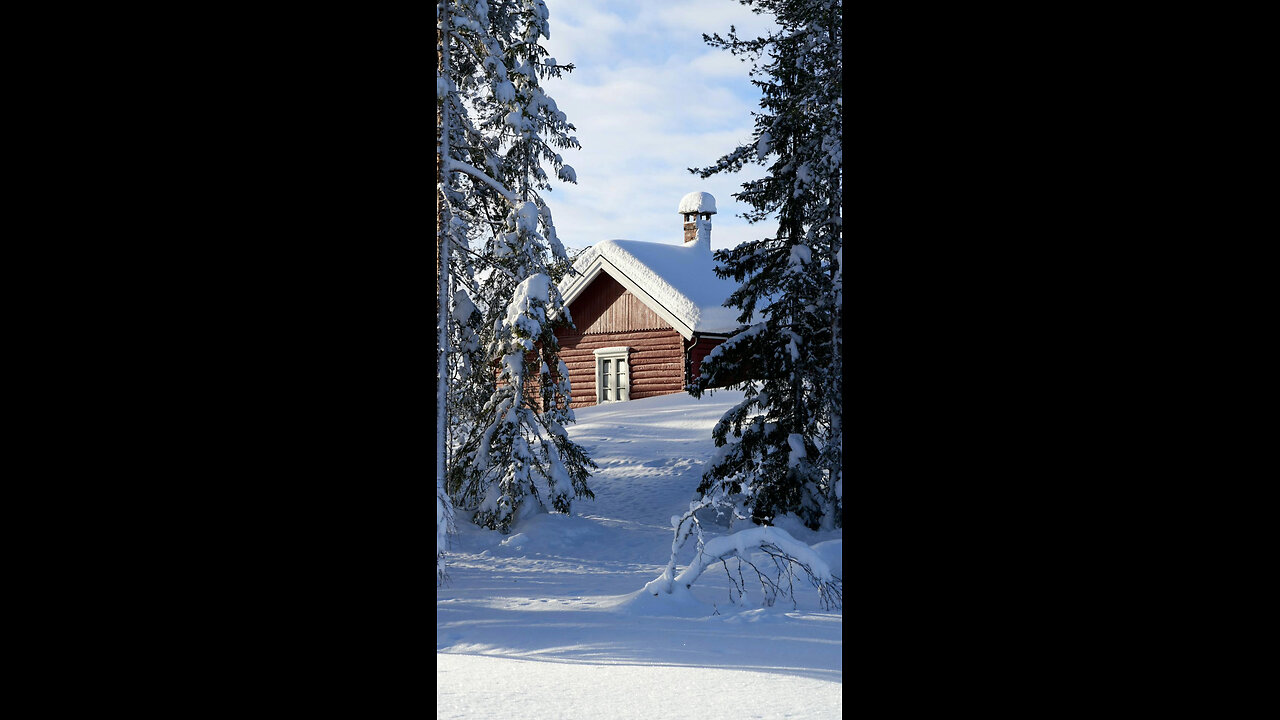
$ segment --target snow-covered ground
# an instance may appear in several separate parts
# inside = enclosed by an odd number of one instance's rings
[[[687,510],[712,449],[711,427],[743,393],[723,390],[696,400],[684,393],[577,410],[570,434],[600,466],[588,482],[596,498],[574,500],[573,515],[543,514],[524,521],[507,536],[478,528],[461,515],[448,562],[449,583],[437,589],[437,718],[587,718],[601,720],[687,716],[703,720],[755,718],[840,718],[842,707],[842,611],[823,611],[816,590],[798,578],[795,604],[781,597],[773,607],[763,607],[758,583],[741,604],[731,604],[724,569],[716,564],[692,586],[692,599],[650,595],[641,589],[662,572],[669,558],[672,539],[671,517]],[[814,550],[842,580],[842,531],[818,533],[785,519],[777,524]],[[691,538],[677,558],[682,569],[693,556],[695,540]],[[708,539],[732,532],[727,526],[704,523]]]

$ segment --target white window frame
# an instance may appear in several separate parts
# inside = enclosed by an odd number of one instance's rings
[[[615,346],[593,350],[595,356],[596,398],[597,403],[630,401],[630,381],[631,363],[629,355],[633,349],[626,346]],[[605,388],[603,374],[604,360],[613,360],[612,366],[616,368],[616,361],[621,360],[625,361],[625,398],[617,397],[613,400],[604,400],[603,397]],[[614,391],[615,396],[620,395],[616,380],[609,388]],[[613,374],[616,378],[616,370]]]

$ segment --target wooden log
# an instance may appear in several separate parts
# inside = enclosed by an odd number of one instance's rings
[[[673,341],[681,337],[675,330],[646,330],[626,333],[615,333],[587,334],[581,337],[584,341],[599,342],[626,342],[648,340],[669,340]]]
[[[631,378],[642,379],[664,377],[675,379],[683,377],[682,368],[678,365],[673,367],[658,365],[633,365],[631,369]]]
[[[631,365],[632,374],[639,373],[659,373],[675,375],[683,372],[683,364],[677,361],[669,361],[669,359],[664,359],[651,362],[633,362]]]
[[[675,394],[683,390],[669,390],[671,391],[652,392],[648,392],[640,394],[632,394],[632,400],[639,400],[651,397],[656,397]]]
[[[675,330],[668,329],[666,330],[642,330],[620,333],[591,333],[576,335],[557,336],[558,342],[562,345],[577,345],[585,341],[604,345],[621,344],[643,340],[662,339],[675,340],[681,337]]]
[[[664,362],[640,363],[632,363],[631,370],[633,374],[637,372],[659,372],[671,374],[682,374],[682,365],[677,362]]]
[[[655,369],[633,368],[631,374],[632,379],[642,381],[666,379],[673,382],[682,380],[683,374],[673,369]]]
[[[679,337],[678,332],[670,328],[664,329],[646,329],[622,332],[590,332],[578,334],[580,337],[606,340],[612,338],[647,339],[669,337]]]
[[[631,390],[632,395],[638,392],[646,392],[663,391],[664,388],[667,391],[675,391],[684,388],[681,383],[642,383],[638,384],[632,383]]]
[[[630,384],[634,387],[660,385],[676,385],[678,386],[682,384],[682,378],[676,377],[669,374],[664,374],[638,378],[633,377]]]
[[[643,352],[665,352],[683,356],[683,352],[677,343],[666,342],[662,341],[649,340],[623,343],[603,343],[575,348],[567,351],[579,355],[591,358],[595,357],[594,350],[623,345],[630,348],[633,354]],[[562,356],[566,351],[561,351]]]
[[[673,332],[669,335],[659,335],[640,337],[632,335],[614,337],[608,336],[589,336],[571,341],[567,340],[560,342],[560,348],[577,348],[625,345],[633,346],[637,343],[648,343],[661,342],[679,346],[679,336]]]
[[[657,359],[668,358],[667,362],[678,362],[683,364],[683,354],[678,347],[657,345],[649,346],[633,347],[633,351],[629,355],[633,364],[640,362],[651,362]],[[570,351],[561,353],[560,359],[572,368],[574,364],[593,363],[598,359],[593,352]]]

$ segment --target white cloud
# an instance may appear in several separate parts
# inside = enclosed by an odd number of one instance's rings
[[[589,66],[596,58],[607,58],[613,45],[609,39],[626,30],[624,23],[617,15],[601,11],[594,3],[575,2],[571,4],[572,12],[562,11],[557,1],[548,4],[551,40],[543,42],[560,63],[574,63],[580,66]]]
[[[614,237],[679,244],[682,240],[682,219],[676,210],[679,199],[693,189],[713,193],[720,211],[713,219],[712,247],[728,247],[772,232],[768,222],[752,227],[736,216],[748,208],[732,198],[744,180],[762,175],[762,168],[750,165],[743,173],[699,179],[686,168],[708,166],[743,142],[750,142],[759,93],[746,76],[750,65],[702,43],[701,33],[726,32],[731,23],[743,29],[764,26],[759,18],[733,0],[711,0],[697,4],[669,2],[595,4],[564,0],[547,0],[552,32],[546,47],[560,63],[575,62],[577,71],[546,83],[546,89],[576,127],[582,150],[562,153],[576,171],[579,185],[557,184],[548,197],[560,237],[568,247],[581,247]]]
[[[731,25],[735,27],[739,36],[745,38],[761,35],[776,27],[769,15],[754,13],[734,0],[719,1],[715,0],[704,0],[700,2],[655,2],[646,4],[653,10],[652,16],[662,27],[675,30],[684,29],[695,31],[700,39],[702,33],[726,35]]]
[[[709,48],[707,52],[697,57],[689,65],[698,76],[706,77],[745,78],[750,68],[750,64],[726,51]]]

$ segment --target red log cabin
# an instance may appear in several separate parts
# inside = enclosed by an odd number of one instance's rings
[[[560,289],[576,328],[557,329],[561,358],[569,370],[573,408],[682,392],[686,383],[698,374],[702,359],[741,325],[736,319],[739,310],[721,305],[738,286],[731,280],[716,277],[710,247],[711,215],[716,213],[714,198],[707,192],[691,192],[682,199],[677,212],[685,217],[683,245],[610,239],[590,247],[574,264],[578,273],[562,281]]]

